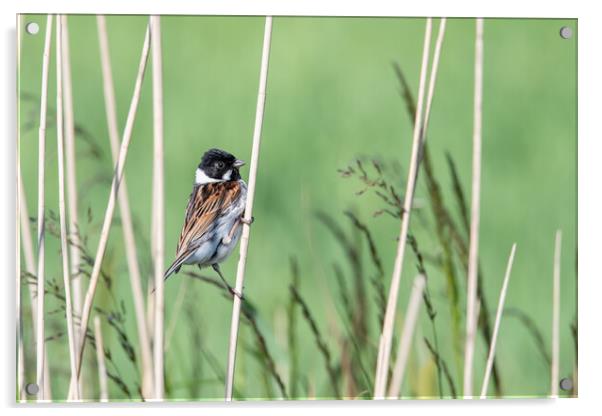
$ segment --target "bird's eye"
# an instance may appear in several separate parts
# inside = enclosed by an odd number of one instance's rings
[[[224,162],[222,161],[218,161],[216,164],[217,168],[219,169],[223,169],[224,167]]]

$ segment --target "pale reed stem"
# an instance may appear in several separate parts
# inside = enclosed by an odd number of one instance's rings
[[[33,241],[31,233],[30,223],[28,209],[25,194],[25,190],[22,176],[20,174],[20,165],[19,167],[19,211],[21,235],[20,234],[26,273],[27,272],[35,276],[35,269],[36,267],[33,248]],[[35,297],[36,283],[31,283],[27,285],[30,287],[30,294],[32,301],[32,309],[34,312],[32,317],[35,321],[36,317],[35,309],[37,311]]]
[[[121,145],[110,192],[96,255],[90,278],[89,286],[85,296],[81,319],[80,330],[80,337],[78,361],[78,378],[81,366],[86,340],[85,334],[89,319],[100,273],[102,262],[106,249],[116,203],[116,196],[123,173],[128,150],[131,138],[137,109],[140,98],[140,94],[150,47],[150,30],[147,28],[140,61],[135,85]],[[77,379],[72,379],[70,389],[73,389],[73,384],[77,382]]]
[[[418,153],[421,153],[426,137],[426,132],[434,95],[434,90],[436,83],[441,52],[445,32],[446,22],[446,18],[441,18],[438,30],[438,34],[433,55],[433,62],[431,68],[424,118],[421,128],[420,137],[421,146]],[[400,352],[397,356],[402,357],[401,353],[405,354],[404,360],[398,359],[397,364],[396,371],[389,390],[389,396],[399,396],[401,392],[401,384],[403,381],[403,375],[405,371],[407,356],[409,349],[409,345],[403,345],[400,343],[399,348]],[[382,361],[379,365],[383,365]],[[402,347],[404,348],[402,352]],[[385,386],[386,389],[386,381]]]
[[[163,143],[163,109],[162,68],[160,16],[150,16],[152,51],[153,122],[154,141],[153,162],[153,215],[152,219],[154,248],[152,255],[154,262],[155,311],[154,316],[154,373],[155,399],[160,400],[164,399],[164,262],[164,166]]]
[[[81,314],[82,304],[82,279],[80,271],[81,254],[79,248],[80,242],[78,228],[78,205],[76,159],[75,142],[75,129],[70,58],[69,40],[67,16],[62,14],[61,18],[62,30],[62,38],[63,82],[65,150],[67,189],[68,233],[73,243],[69,247],[73,304],[73,309],[76,315]],[[76,348],[80,336],[79,327],[74,325]],[[80,379],[80,397],[84,396],[83,387],[83,380]]]
[[[72,81],[71,71],[67,15],[61,15],[62,33],[62,41],[64,118],[65,147],[67,198],[68,222],[68,232],[70,237],[74,243],[70,245],[69,250],[71,269],[73,304],[73,308],[76,314],[81,313],[82,303],[82,279],[79,272],[79,267],[81,259],[81,255],[77,246],[79,245],[78,220],[78,204],[75,141],[74,115],[73,106]],[[76,335],[78,335],[78,331],[76,327]]]
[[[477,326],[476,311],[478,259],[480,204],[481,151],[482,131],[483,55],[483,18],[476,18],[475,60],[474,109],[473,144],[472,181],[470,242],[468,266],[466,329],[466,334],[464,364],[464,377],[463,392],[464,398],[473,398],[473,370],[475,335]]]
[[[145,399],[153,396],[153,377],[151,343],[149,334],[144,302],[144,294],[141,281],[141,274],[137,257],[136,246],[133,223],[129,206],[128,190],[125,175],[123,175],[118,192],[118,200],[126,259],[128,264],[129,278],[133,297],[138,339],[140,346],[142,382],[142,392]],[[119,135],[114,84],[112,74],[107,30],[105,16],[98,15],[97,22],[103,83],[103,90],[107,123],[113,162],[118,163],[120,140]]]
[[[434,50],[430,76],[424,117],[423,130],[426,130],[426,127],[430,118],[430,114],[434,95],[434,90],[436,83],[437,77],[442,46],[445,34],[446,24],[446,18],[441,18],[438,29],[438,33]],[[425,132],[421,132],[422,139],[426,138]]]
[[[96,355],[97,359],[98,371],[100,394],[100,402],[108,402],[109,397],[108,392],[108,380],[104,352],[104,345],[101,328],[101,322],[99,317],[95,315],[94,320],[94,328],[96,348]]]
[[[32,276],[34,276],[36,267],[34,255],[33,242],[30,225],[27,205],[25,195],[25,190],[22,177],[20,174],[20,166],[18,166],[18,175],[19,211],[21,236],[21,245],[23,252],[23,256],[25,260],[25,271]],[[37,334],[37,308],[36,295],[37,289],[36,287],[37,283],[31,281],[27,284],[28,288],[31,310],[33,337],[35,341]],[[44,346],[44,380],[50,380],[50,373],[47,356],[46,346]],[[45,383],[44,387],[45,389],[44,396],[46,400],[51,400],[52,396],[52,392],[50,387],[50,383]]]
[[[560,342],[559,338],[560,302],[560,278],[561,252],[562,234],[561,230],[557,230],[555,238],[554,266],[553,273],[553,308],[552,331],[552,354],[551,377],[551,389],[550,393],[552,398],[558,398],[559,378],[559,370]]]
[[[236,277],[236,292],[242,295],[250,231],[249,223],[251,222],[255,190],[263,120],[265,103],[267,78],[268,72],[272,25],[272,16],[266,16],[264,32],[262,55],[256,111],[251,160],[249,171],[248,191],[244,217],[246,223],[243,223],[242,235],[240,239],[240,253]],[[229,345],[228,364],[226,379],[225,400],[230,402],[232,397],[235,367],[237,342],[241,305],[241,299],[237,296],[233,296],[233,306]]]
[[[502,287],[500,294],[492,338],[489,352],[486,367],[480,398],[485,400],[487,392],[488,386],[493,364],[496,348],[497,339],[503,311],[508,284],[513,264],[516,248],[516,243],[514,243],[509,257]]]
[[[76,377],[77,371],[75,345],[75,338],[73,326],[73,311],[71,299],[71,292],[70,269],[67,238],[67,223],[65,203],[65,180],[64,167],[65,163],[64,150],[63,123],[63,88],[62,47],[62,31],[61,16],[56,14],[56,109],[57,143],[58,183],[59,193],[59,218],[62,266],[63,272],[63,279],[65,294],[65,306],[70,364],[71,377]],[[76,384],[72,399],[79,400],[80,397],[78,384]]]
[[[39,388],[38,397],[39,402],[45,400],[45,384],[47,380],[44,379],[45,351],[44,304],[45,292],[45,253],[44,249],[45,233],[45,157],[48,79],[50,56],[50,47],[52,32],[52,15],[47,16],[44,50],[43,55],[42,80],[40,112],[40,120],[38,140],[38,197],[37,240],[38,244],[37,267],[37,318],[36,322],[37,326],[36,343],[36,382]]]
[[[407,308],[399,345],[397,355],[397,360],[394,367],[393,377],[388,392],[388,398],[395,399],[400,396],[411,345],[416,324],[426,282],[425,275],[418,275],[415,279]]]
[[[145,309],[145,313],[147,325],[147,333],[149,334],[149,338],[151,341],[151,345],[154,335],[154,315],[155,309],[154,304],[155,298],[154,293],[148,293],[147,300]],[[151,250],[154,248],[154,244],[151,240]],[[151,373],[151,381],[153,381],[154,373]],[[153,277],[153,283],[154,281],[154,275]],[[150,291],[150,289],[147,290]],[[152,359],[152,353],[151,356]]]
[[[429,56],[429,50],[432,28],[432,18],[427,18],[425,31],[417,105],[414,127],[412,150],[403,209],[403,217],[401,223],[400,235],[397,250],[383,325],[378,356],[381,358],[377,361],[380,365],[376,368],[375,376],[374,399],[384,399],[387,383],[394,322],[398,300],[401,275],[411,212],[412,203],[419,162],[421,135],[424,131],[422,124],[426,78]]]

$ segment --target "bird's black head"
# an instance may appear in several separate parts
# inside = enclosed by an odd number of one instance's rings
[[[219,149],[209,149],[203,156],[196,172],[195,182],[199,184],[224,181],[235,181],[240,179],[239,168],[245,163],[231,154]]]

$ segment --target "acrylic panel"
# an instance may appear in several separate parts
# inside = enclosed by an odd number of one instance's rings
[[[342,17],[19,15],[18,20],[18,223],[17,401],[165,401],[508,398],[577,397],[577,20],[521,19]]]

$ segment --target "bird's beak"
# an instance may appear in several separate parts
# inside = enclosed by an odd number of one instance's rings
[[[237,168],[241,167],[241,166],[245,165],[245,162],[241,160],[239,160],[237,159],[233,164],[234,167]]]

